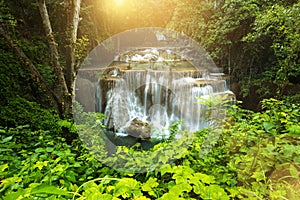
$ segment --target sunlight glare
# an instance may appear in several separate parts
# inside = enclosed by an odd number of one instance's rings
[[[124,2],[124,0],[115,0],[116,5],[121,6]]]

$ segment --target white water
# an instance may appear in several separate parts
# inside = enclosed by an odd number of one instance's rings
[[[134,71],[128,70],[117,80],[112,88],[105,94],[100,91],[97,94],[106,95],[107,100],[104,113],[107,117],[105,124],[109,128],[113,128],[124,135],[124,129],[132,119],[137,118],[142,121],[152,123],[152,130],[151,137],[157,138],[164,137],[168,137],[169,133],[168,129],[171,124],[181,120],[183,121],[182,127],[192,132],[202,129],[210,123],[203,118],[203,111],[208,109],[207,105],[200,104],[198,98],[207,99],[217,94],[221,94],[230,93],[225,80],[213,80],[206,75],[205,77],[194,77],[192,72],[178,73],[180,72],[145,70]],[[98,102],[101,102],[101,98],[98,97]],[[100,88],[98,85],[98,91]]]

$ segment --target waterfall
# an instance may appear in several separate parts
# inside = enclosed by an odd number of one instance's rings
[[[91,54],[86,60],[84,67],[79,73],[81,78],[78,85],[78,100],[86,111],[94,111],[104,113],[106,117],[104,124],[109,130],[113,130],[115,134],[128,134],[139,135],[139,132],[143,132],[141,138],[158,137],[166,137],[170,134],[168,130],[170,125],[179,121],[182,128],[192,132],[202,129],[208,126],[212,123],[212,119],[218,116],[216,109],[210,107],[223,100],[231,102],[235,100],[235,96],[229,89],[229,77],[222,73],[220,69],[216,67],[212,60],[208,57],[206,52],[193,43],[193,41],[170,34],[168,38],[174,38],[169,41],[154,43],[157,47],[146,46],[118,49],[116,54],[109,50],[108,46],[113,47],[111,41],[105,45],[95,49],[95,53]],[[85,86],[91,85],[85,80],[89,80],[92,83],[99,81],[94,91],[87,90]],[[109,64],[108,61],[114,58]],[[100,56],[102,52],[103,58]]]
[[[201,100],[207,99],[216,95],[230,93],[225,80],[221,79],[220,77],[210,76],[207,72],[201,73],[193,71],[176,71],[172,70],[162,71],[149,69],[147,70],[123,70],[123,73],[116,79],[102,79],[98,85],[97,93],[98,111],[104,112],[107,117],[105,123],[108,129],[115,129],[119,133],[124,134],[131,121],[137,119],[142,122],[151,124],[151,137],[168,137],[169,134],[168,129],[171,124],[181,120],[183,127],[189,131],[193,132],[207,127],[209,123],[205,117],[203,110],[208,110],[207,105],[201,104]],[[108,91],[105,94],[99,87],[107,87],[104,91]]]
[[[217,67],[207,52],[194,40],[180,33],[159,28],[146,28],[129,30],[111,37],[104,41],[92,50],[81,65],[77,75],[75,92],[76,100],[74,119],[78,126],[79,134],[84,144],[103,162],[114,169],[127,170],[133,172],[146,172],[155,170],[164,164],[180,158],[194,139],[194,132],[208,127],[209,130],[203,139],[200,156],[206,155],[217,141],[220,135],[220,129],[224,124],[226,116],[226,107],[235,101],[235,96],[229,89],[229,77],[223,73],[222,68]],[[149,155],[149,159],[159,162],[147,162],[136,170],[132,164],[133,160],[145,160]],[[159,160],[159,155],[172,150],[175,145],[177,151],[172,155],[163,155],[163,161]],[[126,148],[117,148],[117,146],[135,147],[127,153]],[[103,119],[99,113],[103,113],[107,117]],[[155,145],[163,141],[167,141],[162,145]],[[153,151],[143,152],[153,147]],[[103,153],[102,147],[108,151]]]

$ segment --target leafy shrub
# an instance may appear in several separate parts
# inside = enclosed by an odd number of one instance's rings
[[[187,199],[193,200],[198,199],[287,199],[291,197],[298,200],[297,189],[291,184],[287,184],[290,179],[299,184],[300,174],[300,148],[300,118],[299,105],[273,99],[263,100],[263,112],[255,112],[241,109],[235,105],[229,110],[226,122],[219,139],[208,154],[201,154],[203,143],[210,130],[201,130],[194,134],[193,141],[188,144],[185,152],[180,155],[174,162],[165,162],[164,155],[170,156],[172,153],[163,142],[151,151],[144,152],[133,148],[121,147],[116,155],[120,160],[122,156],[138,154],[150,154],[161,148],[168,152],[159,151],[160,156],[155,156],[137,160],[132,159],[128,163],[134,171],[138,161],[143,166],[144,162],[162,163],[161,168],[143,173],[120,172],[97,161],[96,156],[104,155],[105,148],[101,148],[102,143],[95,138],[87,138],[90,142],[100,146],[97,150],[99,154],[94,156],[85,148],[79,140],[74,140],[72,145],[66,144],[65,139],[45,130],[32,131],[28,126],[20,126],[16,128],[0,128],[0,195],[3,199],[32,198],[39,199],[43,198],[52,199],[130,199],[143,200],[158,199],[162,200]],[[174,145],[174,151],[182,149],[180,141],[172,143],[165,141]],[[286,177],[281,177],[279,171],[286,165]],[[94,121],[91,126],[97,125],[97,117],[89,116]],[[88,127],[80,125],[77,130],[87,130]],[[65,127],[71,124],[61,122]],[[95,130],[95,136],[99,129],[89,128]],[[92,134],[87,131],[82,133],[87,137],[86,133]],[[174,132],[176,127],[172,127]],[[112,161],[117,163],[117,159]]]
[[[59,118],[57,114],[54,110],[46,109],[42,108],[38,103],[32,102],[20,97],[18,97],[9,99],[8,104],[1,107],[0,121],[0,125],[6,127],[15,127],[21,125],[30,125],[31,128],[35,130],[41,129],[44,130],[57,130],[58,128],[57,122]]]
[[[74,146],[66,144],[65,139],[54,133],[42,130],[32,131],[28,125],[12,128],[0,128],[1,135],[0,138],[0,197],[4,199],[22,199],[26,197],[37,197],[46,199],[57,196],[61,199],[68,199],[72,196],[64,189],[58,187],[67,188],[70,192],[77,189],[76,184],[82,184],[90,179],[94,176],[105,176],[97,171],[101,169],[107,174],[108,171],[99,164],[86,150],[82,148],[80,142],[74,142]]]

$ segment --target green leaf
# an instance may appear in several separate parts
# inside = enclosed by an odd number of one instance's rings
[[[81,167],[81,164],[83,163],[79,162],[75,162],[73,165],[73,167]]]
[[[69,181],[73,182],[76,182],[76,178],[77,174],[73,171],[69,171],[66,173],[66,177]]]
[[[62,189],[58,188],[57,187],[45,184],[42,184],[32,189],[30,193],[33,194],[45,194],[62,195],[66,196],[71,195],[68,192]]]
[[[0,148],[0,152],[13,152],[13,150],[12,149],[8,149]]]
[[[229,200],[229,196],[227,194],[224,190],[224,189],[217,185],[210,185],[206,187],[205,188],[205,193],[204,191],[203,195],[199,195],[204,199],[211,199],[215,200],[213,199],[224,200]]]
[[[18,192],[14,192],[8,193],[5,197],[4,195],[3,200],[15,200],[19,198],[17,197],[19,197],[25,193],[25,190],[21,189],[21,190],[16,191]]]
[[[212,176],[211,176],[204,174],[200,173],[196,173],[195,172],[194,177],[198,179],[202,182],[206,184],[210,184],[215,182],[215,178]]]
[[[262,181],[266,179],[265,173],[262,171],[255,171],[251,177],[255,179],[255,180],[259,182],[260,181]]]
[[[4,165],[0,165],[0,172],[1,172],[5,171],[8,167],[8,164],[2,164]]]
[[[13,185],[15,183],[21,182],[22,180],[22,178],[15,176],[13,177],[11,177],[4,179],[1,180],[1,184],[6,185],[6,186]]]
[[[85,191],[83,196],[86,197],[83,199],[94,200],[112,200],[112,195],[108,194],[102,194],[100,190],[99,189],[95,183],[92,187],[91,184]]]
[[[54,148],[50,147],[46,147],[46,152],[50,153],[54,151]]]
[[[1,143],[5,143],[9,141],[14,137],[12,136],[11,136],[4,138],[1,142]]]
[[[159,170],[161,174],[161,176],[162,176],[167,173],[171,173],[173,171],[171,165],[169,164],[165,164],[164,166],[163,164],[163,168],[162,166],[160,170]]]
[[[142,189],[144,191],[148,191],[148,192],[153,190],[153,188],[155,188],[160,184],[158,183],[157,182],[157,178],[154,178],[150,177],[147,181],[147,182],[143,184]]]
[[[21,125],[16,127],[16,129],[20,129],[29,128],[31,126],[28,124],[26,125]]]
[[[34,151],[37,153],[39,153],[44,152],[44,148],[38,148]]]
[[[263,122],[263,126],[266,131],[269,131],[275,127],[276,126],[272,123],[270,122]]]
[[[121,195],[124,198],[130,197],[131,195],[134,191],[139,189],[139,182],[134,179],[128,178],[123,178],[123,179],[119,181],[117,185],[115,187],[114,196],[117,197]]]
[[[166,154],[161,154],[159,157],[159,162],[163,163],[163,164],[167,163],[168,159],[169,161],[169,156],[165,155]]]
[[[112,195],[108,194],[103,194],[99,195],[99,198],[97,199],[106,200],[112,200],[113,199]]]
[[[287,129],[289,132],[289,134],[296,135],[300,135],[300,125],[291,125],[287,127]]]
[[[158,199],[161,200],[184,200],[184,198],[181,198],[172,193],[168,193],[164,194],[161,198]]]
[[[179,184],[178,184],[172,187],[169,191],[170,194],[173,194],[177,196],[181,196],[183,193],[184,192],[188,193],[189,192],[193,189],[192,188],[188,183],[181,183]]]
[[[37,169],[42,170],[42,168],[47,166],[49,162],[50,161],[37,161],[34,166],[34,168],[39,168]]]
[[[116,185],[116,187],[113,194],[116,198],[117,197],[121,196],[125,198],[128,197],[130,197],[131,191],[132,190],[128,187],[124,185],[123,186],[119,186],[117,187]]]
[[[200,182],[196,182],[194,186],[193,187],[194,193],[197,194],[201,194],[203,191],[205,187],[205,185],[204,184]]]

